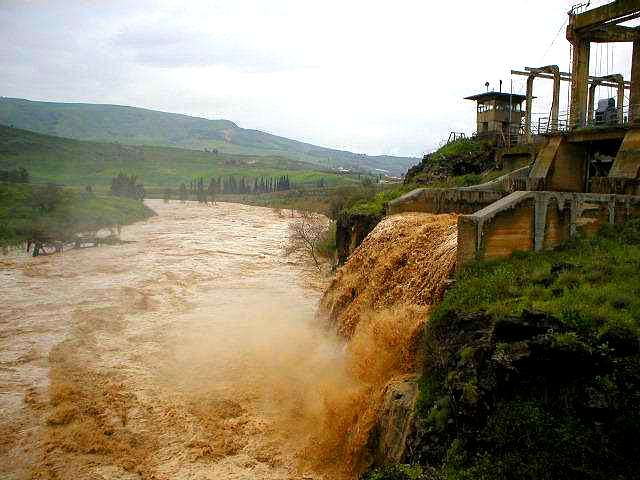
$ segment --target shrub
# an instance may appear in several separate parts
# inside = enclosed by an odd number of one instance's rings
[[[422,466],[398,464],[396,465],[389,465],[377,469],[365,476],[365,480],[423,480],[423,470]]]

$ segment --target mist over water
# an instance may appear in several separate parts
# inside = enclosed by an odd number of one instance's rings
[[[159,216],[124,230],[123,238],[132,242],[118,247],[91,248],[47,257],[10,256],[0,260],[0,284],[7,307],[1,314],[0,351],[0,474],[12,478],[73,478],[242,479],[353,478],[367,462],[366,446],[387,381],[413,369],[411,344],[425,316],[401,305],[365,313],[349,338],[339,337],[316,312],[323,285],[309,263],[281,255],[291,219],[279,216],[269,209],[232,204],[205,205],[148,201]]]
[[[231,204],[208,207],[190,203],[148,201],[159,215],[148,222],[125,228],[123,238],[132,242],[118,247],[102,247],[37,258],[15,256],[2,258],[0,282],[6,307],[2,313],[0,403],[3,413],[2,473],[22,478],[35,471],[42,476],[126,478],[131,470],[161,478],[297,478],[296,452],[301,442],[287,436],[304,434],[299,427],[290,428],[283,415],[293,414],[314,373],[306,367],[323,358],[324,365],[341,363],[340,342],[320,333],[313,317],[320,291],[309,267],[283,256],[281,250],[287,236],[289,219],[281,218],[268,209]]]

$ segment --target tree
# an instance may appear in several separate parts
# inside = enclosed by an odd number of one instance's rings
[[[48,183],[46,186],[42,187],[39,186],[32,189],[31,196],[29,202],[30,206],[36,209],[42,214],[49,214],[57,205],[61,203],[62,197],[62,188],[52,183]]]
[[[200,203],[205,203],[207,202],[206,193],[204,187],[204,177],[200,177],[196,179],[193,182],[195,186],[196,200]]]
[[[0,171],[0,182],[15,183],[29,183],[29,174],[27,170],[23,167],[19,167],[18,169],[10,170],[4,170]]]
[[[207,191],[208,197],[210,202],[215,205],[217,192],[218,192],[218,186],[216,180],[213,178],[211,178],[208,187]]]
[[[112,195],[121,197],[125,197],[135,199],[142,201],[145,196],[145,191],[143,186],[140,182],[139,184],[137,176],[133,175],[129,176],[121,172],[117,176],[113,178],[110,190]]]
[[[288,244],[285,249],[285,255],[290,255],[294,253],[301,253],[309,255],[312,259],[317,269],[321,270],[319,259],[318,249],[320,245],[325,239],[327,231],[327,225],[319,215],[308,212],[301,212],[297,218],[289,225],[289,233]]]

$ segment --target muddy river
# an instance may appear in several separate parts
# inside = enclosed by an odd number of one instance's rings
[[[340,478],[330,460],[320,459],[312,438],[327,411],[317,390],[324,375],[331,375],[331,389],[351,381],[341,374],[342,344],[322,331],[313,319],[322,284],[306,261],[282,255],[290,220],[269,209],[233,204],[210,206],[152,201],[148,202],[159,216],[123,229],[124,245],[76,250],[40,258],[15,255],[0,257],[0,287],[2,303],[0,314],[0,478],[123,479],[273,479]]]

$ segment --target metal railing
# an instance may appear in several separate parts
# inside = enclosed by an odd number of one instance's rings
[[[547,135],[560,132],[565,132],[571,130],[570,115],[568,111],[559,112],[557,125],[553,125],[549,114],[532,115],[530,131],[526,132],[524,118],[520,127],[520,143],[526,142],[528,137],[528,132],[531,136],[542,135]],[[586,123],[582,128],[597,128],[621,126],[628,126],[630,117],[629,106],[625,105],[622,110],[618,109],[603,113],[596,111],[592,118],[587,119]],[[619,116],[622,115],[622,120]]]

